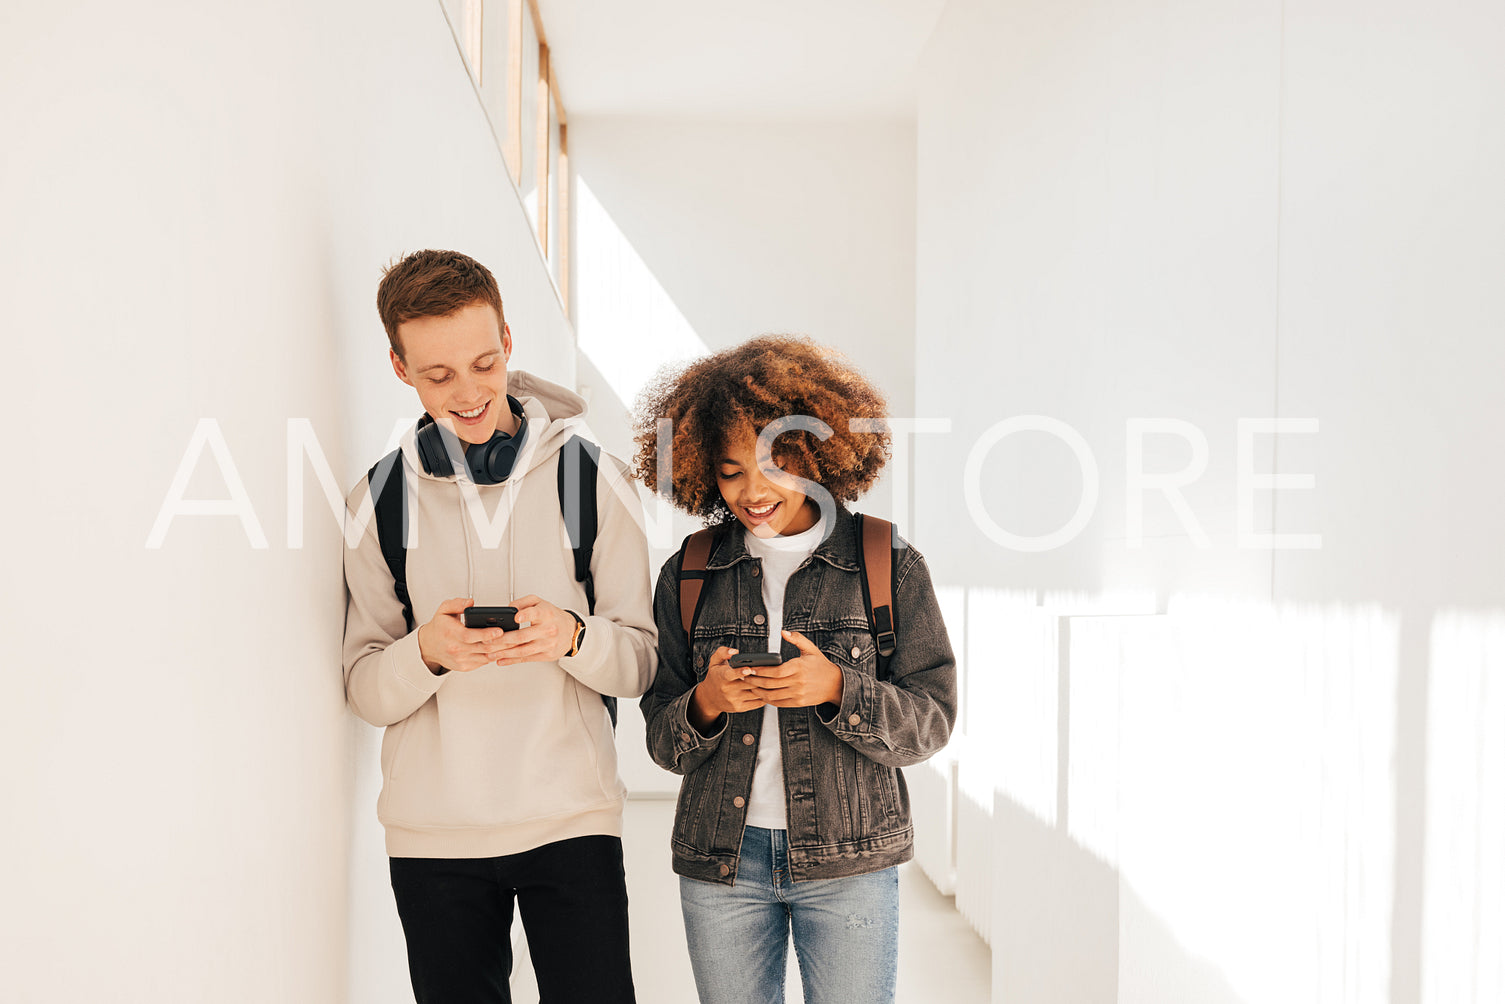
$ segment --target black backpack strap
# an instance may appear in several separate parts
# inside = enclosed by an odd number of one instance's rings
[[[893,524],[879,518],[858,514],[857,518],[860,538],[859,561],[862,571],[862,585],[870,629],[874,636],[878,653],[878,679],[887,679],[889,661],[896,650],[897,644],[892,596],[893,566]]]
[[[591,565],[598,526],[597,476],[600,447],[579,436],[573,436],[561,449],[557,469],[557,488],[561,511],[573,555],[575,580],[583,584],[589,613],[594,614],[595,588]],[[601,695],[615,729],[618,719],[616,697]]]
[[[416,626],[406,580],[406,532],[405,475],[400,450],[394,450],[368,471],[368,483],[374,502],[374,512],[378,538],[383,556],[394,579],[394,592],[401,602],[408,632]]]
[[[574,558],[575,579],[584,585],[590,612],[594,613],[595,593],[591,564],[598,527],[596,483],[599,463],[599,446],[575,435],[562,448],[557,471],[557,485],[561,509]]]

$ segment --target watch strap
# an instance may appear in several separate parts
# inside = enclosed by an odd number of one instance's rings
[[[574,618],[576,625],[570,650],[566,653],[567,657],[572,657],[578,654],[585,632],[585,623],[583,619],[579,614],[572,610],[566,610]]]

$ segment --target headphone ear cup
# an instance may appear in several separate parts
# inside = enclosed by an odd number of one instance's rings
[[[507,438],[495,437],[489,443],[479,447],[473,447],[467,454],[467,465],[470,469],[472,480],[479,484],[498,484],[506,480],[510,474],[515,456],[512,444]]]
[[[471,480],[477,484],[486,485],[498,483],[491,473],[491,458],[495,444],[494,440],[483,445],[472,447],[466,454],[466,463],[470,473]]]
[[[517,462],[520,447],[526,438],[527,424],[526,417],[520,415],[519,429],[511,437],[498,431],[485,446],[471,448],[466,455],[466,462],[473,480],[479,484],[500,484],[509,478]]]
[[[445,477],[453,475],[453,467],[447,455],[442,438],[442,431],[436,422],[430,420],[417,430],[416,443],[425,472],[433,476]]]

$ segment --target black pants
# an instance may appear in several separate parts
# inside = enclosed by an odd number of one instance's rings
[[[629,957],[627,901],[621,839],[607,836],[587,836],[560,841],[514,855],[477,859],[390,858],[392,884],[407,944],[410,974],[417,1004],[510,1004],[511,926],[516,896],[543,1004],[635,1004]]]

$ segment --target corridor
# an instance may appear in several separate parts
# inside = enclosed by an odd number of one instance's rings
[[[663,369],[772,333],[803,334],[852,362],[887,402],[830,416],[849,438],[889,434],[890,457],[855,509],[892,521],[923,556],[956,658],[958,718],[946,749],[907,771],[918,859],[902,867],[899,1001],[914,1004],[1494,1004],[1505,1002],[1505,414],[1505,8],[1498,0],[824,0],[268,0],[236,4],[6,0],[0,7],[0,278],[11,456],[0,507],[5,543],[0,853],[14,865],[0,893],[0,998],[11,1004],[403,1004],[413,1000],[378,806],[416,709],[358,719],[343,677],[350,553],[371,540],[345,500],[426,412],[399,376],[375,298],[384,267],[421,248],[462,250],[494,272],[511,347],[504,369],[535,375],[586,403],[582,434],[622,461],[634,457],[633,410]],[[619,728],[636,975],[642,1004],[691,1004],[691,983],[665,837],[675,780],[646,758],[642,717],[626,698]],[[634,487],[654,571],[699,523]],[[518,789],[490,783],[450,792],[464,830],[516,822],[472,808]],[[477,567],[514,586],[502,545],[431,589],[475,590]],[[386,693],[412,699],[436,679],[412,659]],[[419,650],[415,622],[363,656]]]

